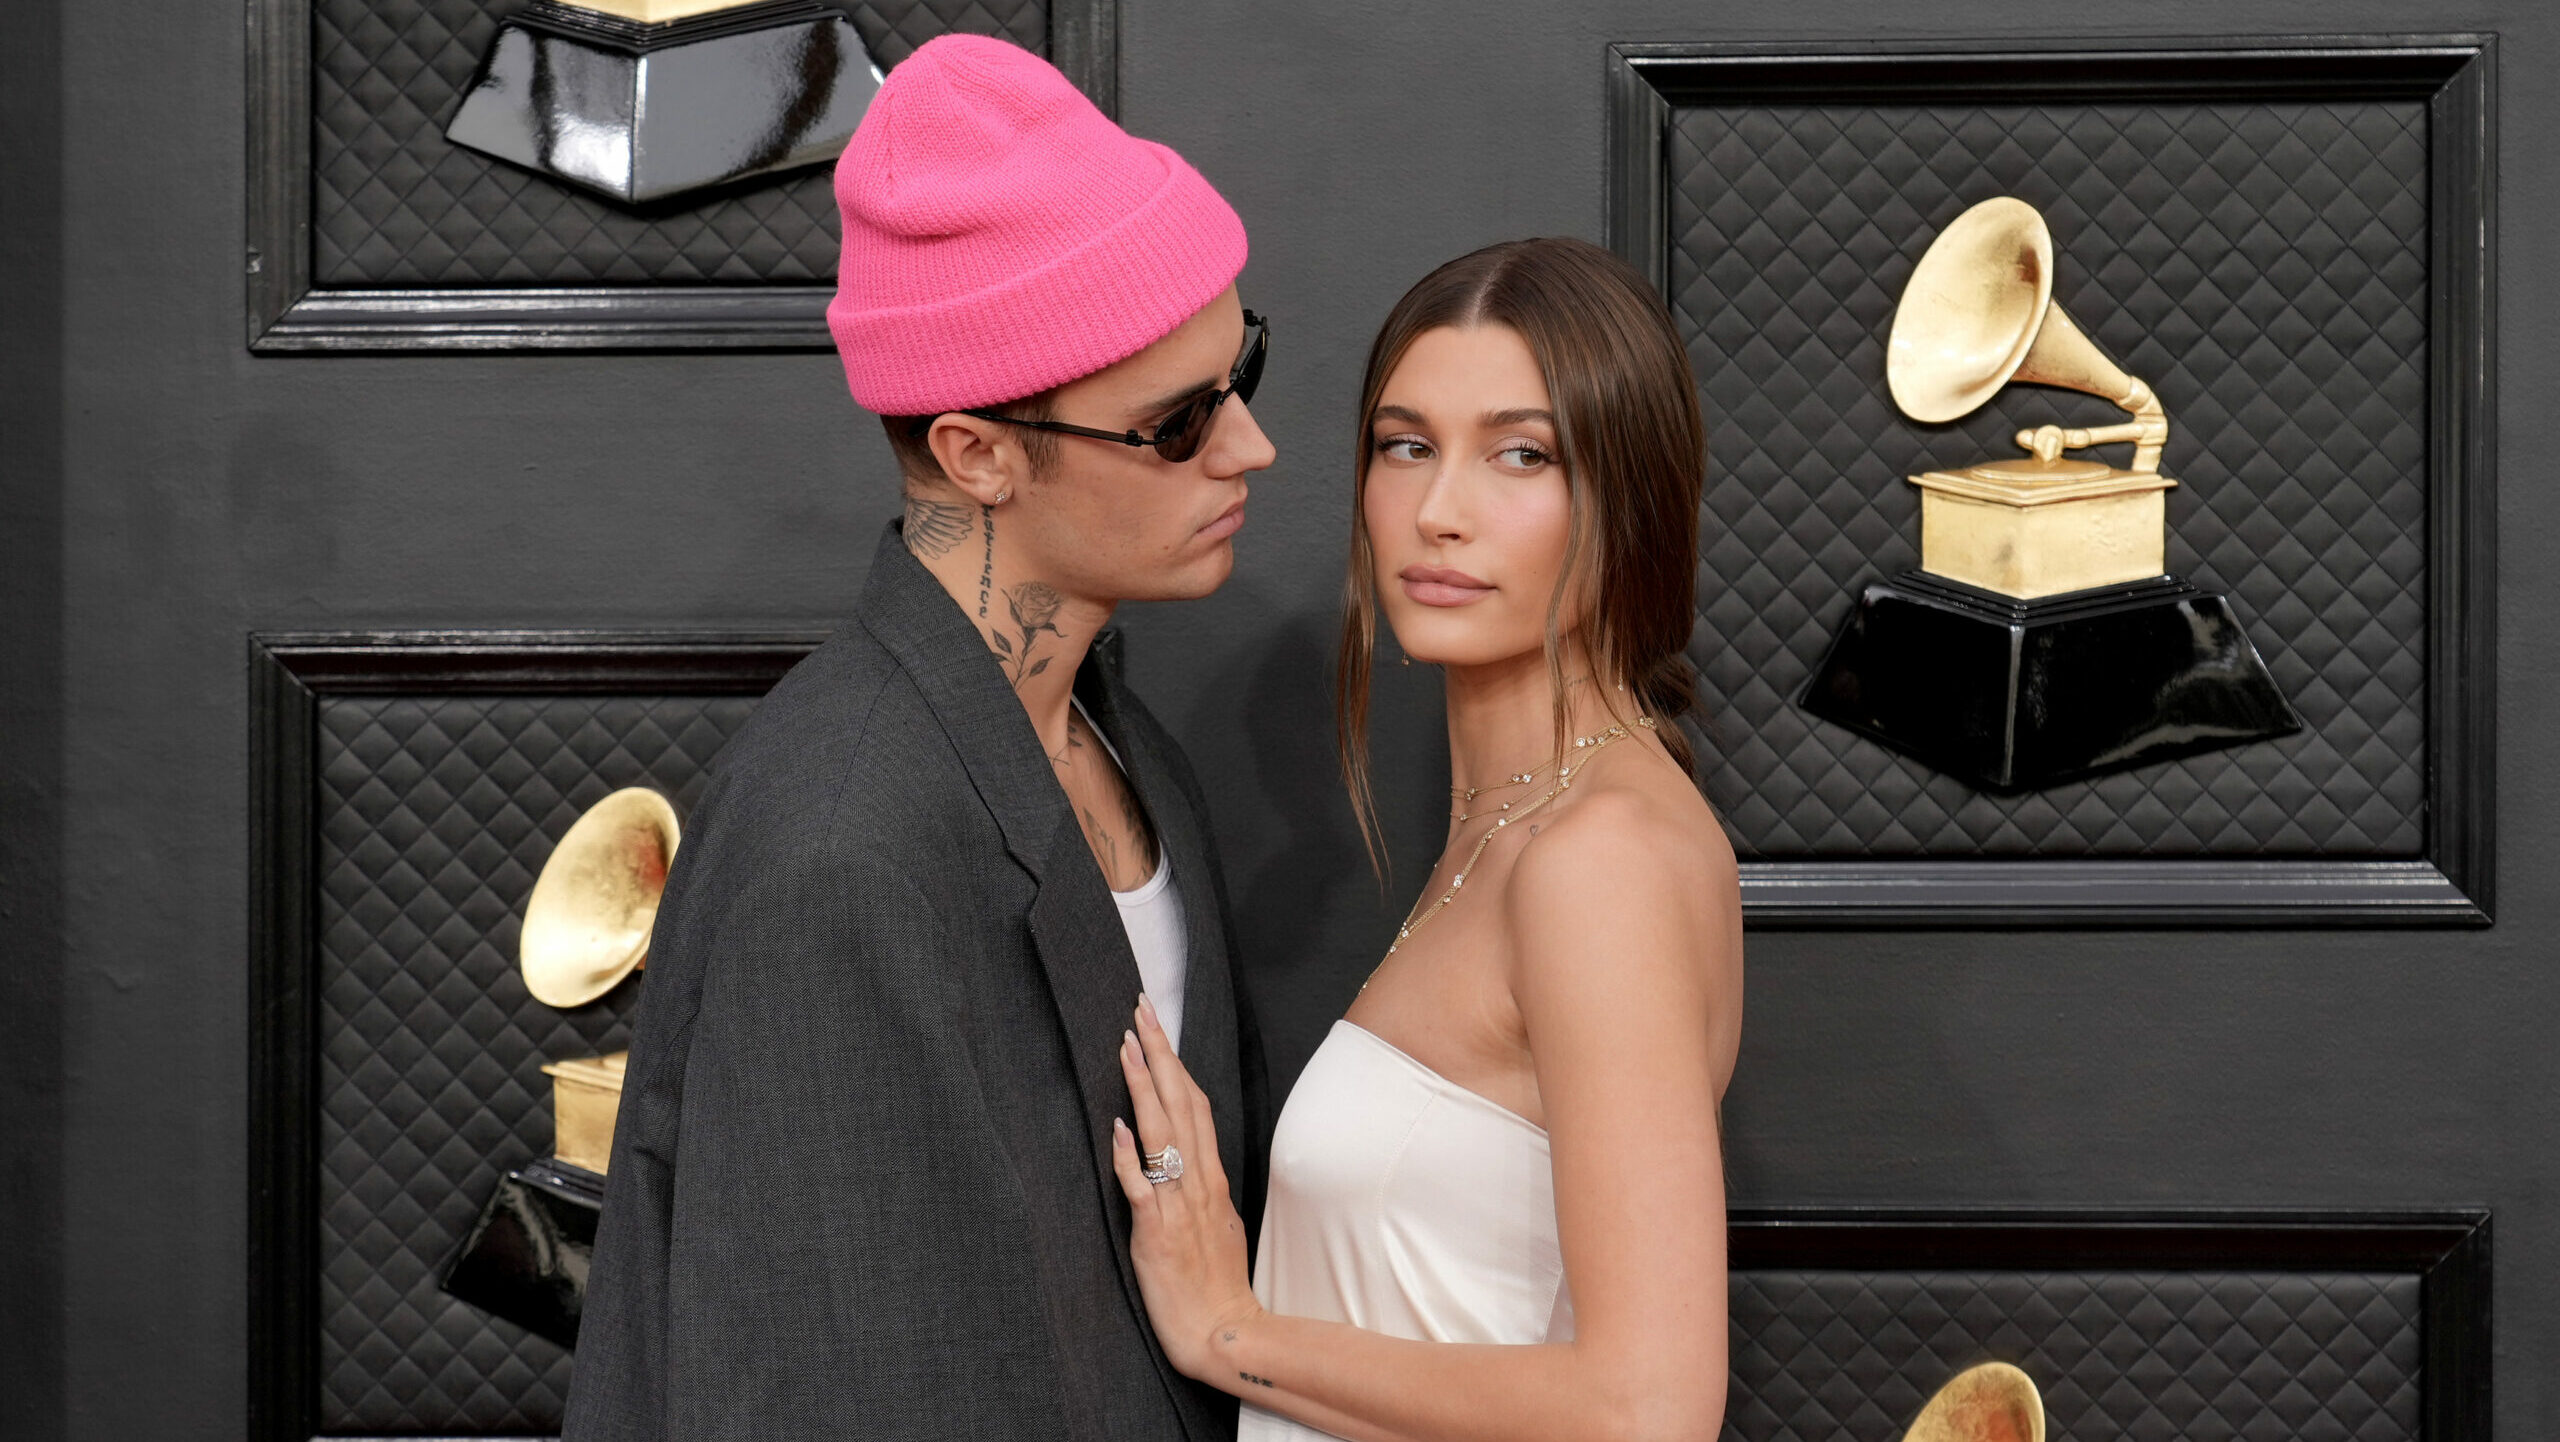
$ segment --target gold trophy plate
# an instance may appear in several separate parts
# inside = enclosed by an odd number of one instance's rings
[[[2165,490],[2178,484],[2168,476],[2066,458],[2048,461],[2030,457],[1911,477],[1921,493],[1921,539],[1924,568],[1932,574],[2011,597],[2028,599],[2158,577],[2165,572]]]
[[[553,1079],[553,1100],[555,1116],[555,1155],[559,1161],[602,1175],[607,1171],[629,1053],[625,1051],[599,1057],[547,1063],[541,1069]]]

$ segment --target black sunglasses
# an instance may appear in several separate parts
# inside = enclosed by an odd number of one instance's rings
[[[1238,361],[1229,373],[1227,388],[1196,395],[1164,419],[1149,436],[1133,429],[1121,433],[1060,422],[1019,418],[984,409],[961,410],[959,414],[1033,429],[1110,441],[1133,447],[1153,447],[1164,461],[1178,463],[1194,458],[1209,435],[1217,408],[1230,396],[1249,404],[1259,384],[1269,349],[1269,326],[1264,319],[1247,309],[1242,318],[1251,333]],[[911,433],[921,437],[930,428],[930,417],[917,421]]]

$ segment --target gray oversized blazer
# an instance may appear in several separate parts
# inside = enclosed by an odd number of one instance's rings
[[[1197,1442],[1234,1435],[1233,1400],[1173,1372],[1147,1326],[1126,1251],[1130,1215],[1109,1167],[1110,1120],[1129,1111],[1115,1052],[1141,983],[1117,911],[1022,708],[964,612],[907,551],[893,523],[878,552],[854,622],[791,671],[721,755],[686,833],[657,921],[577,1351],[564,1439],[1092,1439],[1096,1442]],[[1122,685],[1108,637],[1077,677],[1078,696],[1121,755],[1175,870],[1190,924],[1183,1057],[1215,1105],[1220,1145],[1251,1223],[1261,1164],[1244,1142],[1268,1134],[1260,1049],[1240,999],[1225,897],[1197,786],[1176,743]]]

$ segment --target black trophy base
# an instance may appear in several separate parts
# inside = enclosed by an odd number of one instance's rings
[[[754,177],[837,159],[881,80],[857,32],[842,12],[812,0],[766,0],[671,22],[645,24],[549,0],[537,0],[503,21],[445,132],[449,141],[630,205],[645,205]]]
[[[2023,602],[1911,570],[1864,586],[1854,611],[1799,700],[1804,709],[1989,791],[2011,793],[2293,733],[2301,726],[2224,598],[2171,576]]]
[[[502,1179],[443,1279],[443,1289],[449,1294],[570,1349],[575,1345],[604,1186],[603,1176],[547,1158],[510,1172]]]

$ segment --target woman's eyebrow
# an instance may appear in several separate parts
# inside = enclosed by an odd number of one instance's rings
[[[1412,424],[1426,424],[1425,417],[1412,409],[1398,405],[1388,404],[1378,406],[1373,413],[1374,418],[1399,420]]]
[[[1483,424],[1489,428],[1497,428],[1534,422],[1538,422],[1553,426],[1554,418],[1552,412],[1543,408],[1525,407],[1489,412],[1482,417]]]

